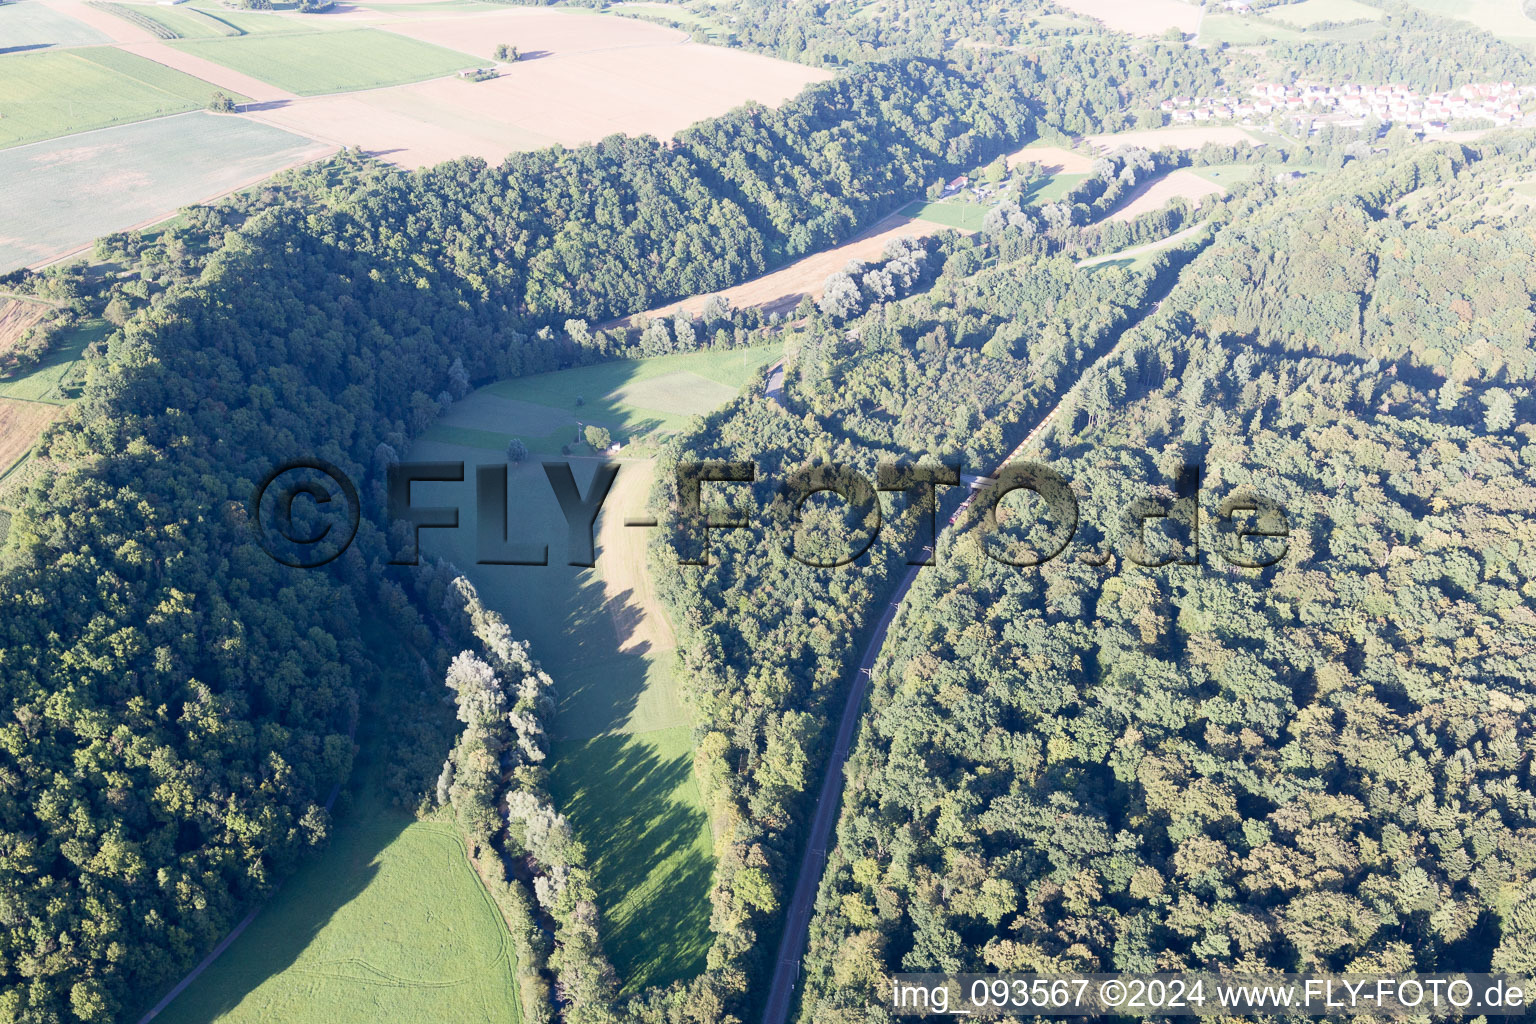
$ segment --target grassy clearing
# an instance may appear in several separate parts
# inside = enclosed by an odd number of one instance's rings
[[[1087,174],[1075,173],[1059,173],[1036,182],[1022,197],[1026,204],[1041,204],[1061,201],[1074,186],[1086,178]]]
[[[1305,28],[1321,22],[1346,22],[1364,20],[1376,21],[1383,17],[1382,10],[1354,0],[1304,0],[1300,3],[1287,4],[1265,10],[1262,15],[1269,19],[1281,21],[1287,24]]]
[[[385,1021],[462,1021],[474,1024],[514,1024],[518,1020],[511,941],[501,915],[475,875],[454,827],[447,819],[420,821],[385,807],[379,798],[366,798],[336,825],[329,848],[285,883],[242,936],[156,1019],[159,1024],[378,1024]]]
[[[111,46],[20,54],[0,59],[0,94],[7,97],[3,116],[0,120],[0,148],[202,108],[214,96],[214,85]]]
[[[107,36],[86,24],[42,4],[34,3],[7,3],[0,6],[0,55],[52,47],[88,46],[111,42]]]
[[[962,230],[979,231],[983,220],[990,206],[971,202],[939,202],[915,202],[901,211],[902,215]]]
[[[598,524],[596,569],[565,566],[566,526],[542,469],[535,461],[509,471],[508,533],[514,538],[549,544],[550,566],[476,566],[474,466],[501,463],[505,439],[515,428],[533,448],[531,433],[545,427],[564,438],[580,418],[619,430],[674,429],[729,397],[779,354],[776,346],[608,363],[492,384],[457,405],[410,453],[409,459],[466,461],[465,484],[416,484],[412,499],[420,505],[458,505],[460,529],[422,531],[422,553],[447,557],[470,573],[486,603],[500,611],[555,681],[559,710],[552,724],[551,789],[591,854],[600,892],[605,945],[628,991],[692,976],[702,970],[707,949],[712,850],[706,813],[692,772],[691,727],[680,700],[672,640],[644,573],[644,545],[650,531],[623,527],[623,518],[642,513],[654,466],[649,460],[624,459]],[[584,458],[571,461],[578,485],[586,494],[597,460]]]
[[[104,234],[163,218],[180,207],[248,184],[303,159],[323,154],[328,148],[305,138],[243,118],[198,112],[123,126],[81,137],[63,138],[0,152],[0,180],[6,181],[7,201],[0,205],[0,273],[72,250]]]
[[[112,328],[105,320],[93,319],[71,330],[60,337],[38,365],[23,375],[16,377],[0,378],[0,397],[58,405],[67,403],[77,397],[84,371],[79,362],[87,346],[105,337]]]
[[[1205,45],[1227,44],[1233,46],[1256,46],[1279,40],[1289,40],[1305,38],[1300,29],[1252,16],[1218,13],[1208,13],[1203,19],[1198,36],[1198,42]]]
[[[499,382],[454,408],[428,435],[431,439],[501,450],[512,437],[521,437],[534,454],[551,454],[576,437],[578,423],[603,426],[626,445],[633,440],[682,430],[692,417],[709,412],[731,398],[762,367],[778,358],[778,347],[767,347],[679,354],[641,360],[619,361]]]
[[[1272,173],[1275,169],[1273,165],[1250,164],[1226,164],[1220,165],[1199,166],[1190,168],[1192,172],[1202,178],[1224,186],[1249,182],[1264,173]]]
[[[300,95],[316,95],[398,85],[446,75],[484,61],[452,50],[374,29],[363,28],[285,36],[253,36],[240,38],[181,41],[172,46]]]
[[[591,854],[603,917],[605,949],[626,981],[626,992],[693,976],[703,968],[709,942],[707,927],[713,856],[698,786],[692,771],[691,728],[682,726],[637,736],[611,735],[556,743],[553,748],[552,796],[570,819]]]

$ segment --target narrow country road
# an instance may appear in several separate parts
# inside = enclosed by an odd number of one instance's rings
[[[912,566],[906,571],[873,629],[849,688],[833,749],[827,762],[791,897],[785,911],[785,923],[764,1008],[763,1024],[788,1024],[801,964],[808,943],[810,918],[841,801],[844,769],[873,669],[895,615],[923,566]],[[1044,432],[1061,408],[1073,397],[1079,384],[1117,352],[1120,338],[1160,310],[1164,300],[1159,298],[1141,318],[1118,331],[1115,343],[1087,367],[1015,449],[1002,459],[990,475],[995,478],[1002,468],[1022,455]],[[974,489],[948,521],[953,524],[976,497]],[[778,393],[773,400],[784,405],[781,367]]]

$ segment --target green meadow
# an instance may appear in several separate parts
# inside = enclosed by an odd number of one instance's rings
[[[627,433],[673,430],[728,400],[780,351],[771,347],[614,362],[492,384],[454,406],[434,429],[412,449],[409,459],[465,461],[465,483],[418,483],[412,488],[415,505],[458,505],[459,530],[422,530],[422,554],[449,558],[472,578],[486,603],[500,612],[555,682],[558,711],[552,724],[551,791],[586,846],[599,890],[604,944],[628,992],[692,976],[703,969],[710,939],[708,895],[714,860],[708,822],[692,766],[691,725],[677,693],[679,681],[670,639],[653,631],[631,634],[633,624],[661,614],[644,580],[643,559],[635,553],[647,532],[617,529],[623,518],[642,514],[654,464],[649,459],[620,459],[619,475],[597,525],[614,543],[600,539],[595,569],[565,566],[567,528],[538,459],[509,470],[508,536],[548,544],[550,566],[476,566],[475,465],[502,464],[506,438],[519,435],[537,453],[572,437],[577,419]],[[578,457],[570,464],[585,495],[598,460]]]
[[[901,211],[903,215],[953,228],[970,231],[980,231],[983,219],[992,205],[960,201],[915,202]]]
[[[427,433],[425,439],[501,453],[512,438],[522,439],[532,454],[559,454],[561,447],[576,440],[582,425],[607,427],[615,440],[625,443],[653,440],[685,428],[692,417],[709,412],[730,399],[762,367],[778,357],[777,347],[755,348],[677,354],[641,360],[624,360],[504,381],[487,386],[452,407]]]
[[[76,398],[83,380],[83,370],[79,362],[86,348],[92,343],[105,337],[113,329],[105,320],[95,318],[67,331],[52,346],[39,363],[20,376],[0,378],[0,397],[55,404],[64,404]]]
[[[461,1021],[467,1024],[516,1024],[518,1018],[511,939],[502,917],[470,865],[455,826],[440,812],[437,819],[418,821],[367,796],[335,825],[328,849],[286,881],[247,929],[213,965],[156,1017],[156,1024],[376,1024],[389,1021]]]
[[[448,75],[478,62],[473,56],[380,30],[361,28],[289,35],[252,35],[234,38],[177,41],[170,45],[300,95],[316,95],[397,85]]]

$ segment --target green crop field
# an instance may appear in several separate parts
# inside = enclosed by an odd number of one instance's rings
[[[187,39],[214,38],[241,35],[243,31],[216,14],[184,6],[172,7],[156,5],[152,7],[144,6],[135,8],[138,12],[171,30],[177,37]]]
[[[111,46],[78,49],[24,53],[0,57],[0,96],[6,97],[0,110],[0,148],[206,107],[216,90],[212,84]]]
[[[172,46],[301,95],[315,95],[397,85],[451,74],[460,69],[484,63],[473,56],[375,29],[362,28],[293,35],[254,35],[240,38],[178,41]]]
[[[0,55],[50,47],[85,46],[110,42],[108,37],[88,25],[42,4],[33,3],[6,3],[0,6]]]
[[[324,155],[328,147],[279,129],[241,118],[198,112],[0,151],[0,180],[6,181],[7,202],[0,205],[0,273],[86,245],[98,237],[161,217],[189,202],[202,200],[257,180],[309,157]]]
[[[511,941],[500,913],[470,866],[455,827],[446,820],[419,821],[382,807],[378,799],[365,799],[336,825],[328,849],[289,879],[227,951],[156,1018],[157,1024],[380,1024],[392,1021],[462,1021],[471,1024],[514,1024],[518,1020]]]
[[[577,418],[618,432],[673,429],[729,399],[763,366],[779,357],[777,346],[613,362],[491,384],[453,407],[438,426],[413,448],[409,459],[465,461],[465,484],[421,483],[413,487],[413,501],[421,505],[456,504],[460,510],[459,530],[422,530],[422,552],[449,558],[468,572],[488,605],[499,610],[555,681],[559,710],[552,724],[551,789],[589,851],[600,895],[605,947],[629,992],[697,974],[708,950],[712,851],[707,819],[692,771],[691,726],[678,696],[674,652],[669,643],[633,643],[621,650],[619,620],[646,611],[657,614],[632,580],[643,571],[600,540],[596,569],[565,566],[566,525],[537,459],[509,470],[508,534],[548,545],[551,566],[476,566],[475,465],[502,463],[506,438],[520,436],[536,451],[536,432],[549,429],[554,445],[573,436]],[[647,460],[625,459],[598,527],[641,512],[653,465]],[[577,458],[571,465],[584,494],[597,461]]]
[[[214,2],[181,5],[178,10],[195,11],[215,18],[246,34],[300,34],[317,31],[323,31],[330,27],[323,17],[306,17],[302,19],[287,17],[275,12],[233,10]]]
[[[901,211],[906,216],[954,228],[978,232],[990,205],[960,201],[915,202]]]

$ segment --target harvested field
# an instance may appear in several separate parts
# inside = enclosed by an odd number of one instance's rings
[[[1057,146],[1031,144],[1007,157],[1007,163],[1010,169],[1022,163],[1031,161],[1041,165],[1048,174],[1085,174],[1089,172],[1093,157]]]
[[[1106,219],[1110,221],[1127,221],[1147,212],[1159,209],[1175,198],[1182,197],[1197,206],[1201,198],[1209,194],[1224,194],[1227,190],[1219,184],[1201,177],[1187,169],[1178,169],[1158,178],[1145,182],[1137,188],[1130,199]]]
[[[750,281],[717,292],[736,307],[758,306],[768,313],[792,311],[804,295],[820,298],[826,278],[841,269],[851,260],[874,260],[880,257],[886,244],[898,237],[925,237],[953,229],[940,224],[913,219],[898,212],[885,218],[854,239],[830,250],[811,255]],[[698,295],[648,311],[650,316],[669,315],[679,309],[698,315],[709,295]],[[627,323],[631,318],[624,318],[613,323]]]
[[[11,349],[28,329],[42,319],[49,307],[41,303],[16,299],[0,299],[0,355]]]
[[[503,67],[499,78],[479,83],[449,78],[343,96],[318,98],[270,107],[253,115],[268,123],[342,145],[357,145],[410,169],[464,156],[477,156],[497,164],[511,152],[557,145],[577,146],[618,132],[667,138],[698,120],[718,115],[749,100],[776,105],[830,74],[800,65],[690,42],[682,32],[625,18],[516,9],[382,23],[389,32],[461,51],[490,64],[490,52],[499,41],[520,47],[525,59]]]
[[[0,474],[4,474],[28,452],[46,426],[65,411],[63,406],[0,398]]]
[[[646,569],[648,531],[624,526],[625,517],[638,514],[645,507],[654,480],[655,460],[626,464],[614,483],[597,524],[597,542],[601,555],[601,575],[605,604],[613,623],[618,651],[627,653],[672,651],[676,645],[675,637]]]
[[[1227,125],[1175,127],[1086,136],[1087,141],[1100,151],[1110,152],[1122,146],[1135,146],[1154,149],[1170,146],[1180,149],[1197,149],[1208,142],[1229,145],[1245,143],[1258,144],[1263,142],[1262,138],[1240,127]]]
[[[1078,14],[1097,20],[1112,29],[1137,35],[1158,36],[1171,27],[1176,27],[1187,33],[1195,33],[1199,24],[1201,7],[1176,0],[1057,0],[1060,6]]]
[[[84,24],[104,36],[106,41],[117,42],[137,42],[153,40],[157,38],[153,33],[106,10],[89,6],[82,0],[41,0],[42,4],[73,21]]]
[[[0,151],[0,179],[7,182],[8,200],[0,209],[0,273],[68,253],[105,234],[150,223],[182,207],[257,182],[283,168],[325,155],[329,147],[242,118],[197,112],[178,117],[161,119]]]

